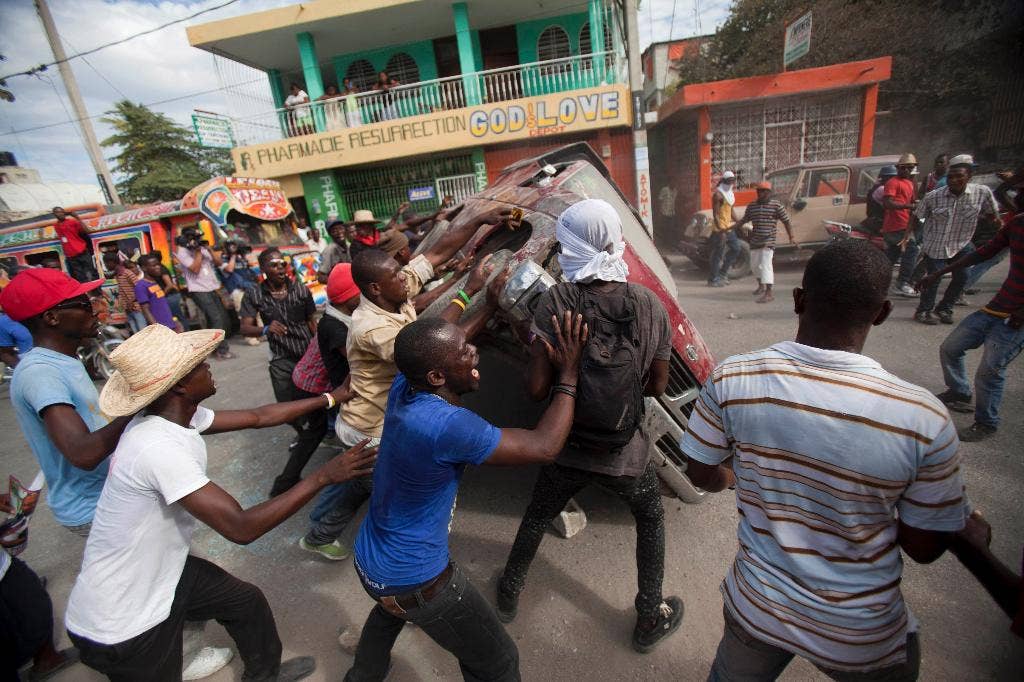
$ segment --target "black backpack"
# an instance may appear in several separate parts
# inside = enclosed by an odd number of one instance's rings
[[[574,421],[568,440],[570,446],[583,451],[616,452],[630,442],[644,418],[643,376],[645,368],[641,367],[638,303],[634,289],[628,284],[614,291],[598,293],[585,286],[577,286],[580,295],[576,306],[589,327],[589,336],[580,365]]]

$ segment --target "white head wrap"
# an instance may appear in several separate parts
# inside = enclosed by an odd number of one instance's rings
[[[595,280],[626,282],[629,271],[623,257],[625,244],[622,238],[621,220],[617,212],[608,202],[598,199],[587,199],[572,205],[559,216],[556,227],[556,237],[561,246],[559,262],[568,281],[576,283],[585,283]]]
[[[723,174],[719,183],[716,189],[724,198],[727,204],[734,205],[735,203],[734,184],[727,184],[725,180],[735,179],[735,175],[731,170],[726,170]]]

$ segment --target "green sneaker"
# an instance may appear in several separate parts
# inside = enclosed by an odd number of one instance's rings
[[[299,542],[300,548],[309,552],[318,554],[327,559],[333,561],[339,561],[347,559],[350,555],[350,550],[337,540],[327,544],[319,545],[314,545],[307,542],[305,537],[302,537]]]

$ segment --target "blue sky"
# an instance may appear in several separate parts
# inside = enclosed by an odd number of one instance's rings
[[[71,62],[90,116],[100,116],[124,96],[135,102],[149,103],[185,97],[176,101],[152,106],[181,124],[190,125],[191,110],[228,111],[224,94],[215,91],[219,86],[211,54],[189,47],[182,23]],[[0,150],[14,151],[20,165],[38,169],[46,181],[95,182],[93,169],[83,148],[77,126],[70,123],[70,108],[56,66],[39,76],[10,78],[6,86],[18,97],[15,103],[0,102]],[[179,2],[147,0],[48,0],[68,54],[86,50],[222,3],[218,0]],[[729,0],[641,0],[638,25],[642,49],[654,39],[667,41],[674,15],[673,39],[697,34],[695,4],[700,5],[700,29],[709,34],[727,16]],[[32,0],[1,0],[3,20],[0,24],[0,51],[7,59],[0,63],[0,76],[53,60]],[[237,3],[187,22],[196,23],[291,4],[294,0],[241,0]],[[93,121],[99,140],[110,134],[109,129],[95,117]],[[228,80],[247,78],[241,67],[227,76]]]

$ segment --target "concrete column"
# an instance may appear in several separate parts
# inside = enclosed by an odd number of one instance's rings
[[[588,7],[590,30],[590,46],[580,46],[580,51],[583,51],[584,47],[589,47],[591,53],[595,55],[604,51],[604,23],[605,17],[603,9],[603,0],[589,0]],[[605,60],[603,56],[599,58],[594,56],[592,62],[595,83],[589,84],[595,86],[604,82],[605,76]]]
[[[488,184],[488,175],[486,165],[484,150],[480,147],[472,149],[472,160],[474,169],[474,173],[476,177],[476,188],[478,192],[484,190]]]
[[[452,9],[459,55],[465,96],[467,105],[472,106],[481,104],[480,88],[476,74],[478,66],[475,62],[472,37],[470,27],[467,4],[463,2],[452,3]]]
[[[268,69],[267,75],[275,108],[280,109],[284,107],[284,100],[286,96],[284,87],[281,79],[281,75],[279,71],[275,69]]]
[[[305,85],[304,89],[312,102],[324,94],[324,88],[322,75],[316,53],[315,42],[313,36],[307,32],[296,34]],[[321,107],[313,107],[314,120],[317,132],[321,132],[326,129],[324,115]]]

